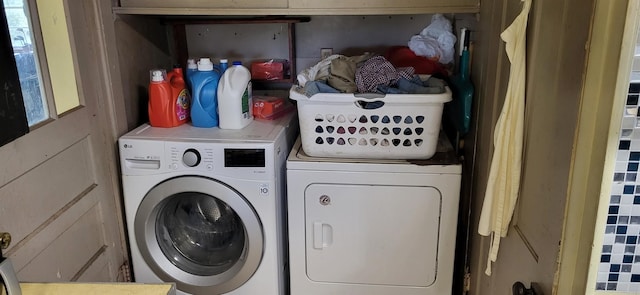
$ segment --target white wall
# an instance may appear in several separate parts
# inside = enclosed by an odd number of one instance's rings
[[[382,15],[378,16],[312,16],[310,22],[295,24],[297,72],[310,66],[320,60],[320,48],[332,48],[334,53],[349,55],[358,55],[368,51],[382,54],[387,47],[397,45],[406,45],[412,35],[420,33],[424,28],[430,24],[432,15]],[[254,59],[288,58],[287,24],[248,24],[240,25],[188,25],[186,29],[189,52],[189,56],[195,57],[206,56],[213,58],[216,62],[221,58],[225,58],[247,62]],[[472,28],[476,26],[475,16],[471,14],[446,15],[451,20],[455,21],[457,27],[466,26]]]

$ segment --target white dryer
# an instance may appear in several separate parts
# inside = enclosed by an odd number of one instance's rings
[[[284,227],[285,161],[297,133],[297,123],[291,115],[276,121],[256,121],[241,130],[223,130],[216,128],[196,128],[188,124],[173,128],[155,128],[143,125],[121,137],[119,143],[125,211],[134,275],[136,282],[175,282],[180,294],[267,294],[274,295],[285,294],[287,289],[286,250]]]
[[[461,165],[446,140],[440,140],[438,150],[433,159],[417,161],[314,158],[306,155],[298,142],[291,151],[287,162],[288,212],[291,295],[341,294],[356,295],[451,295],[461,174]]]

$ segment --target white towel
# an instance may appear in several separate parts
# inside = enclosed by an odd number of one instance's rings
[[[505,49],[511,64],[509,81],[503,107],[495,128],[494,139],[494,150],[478,231],[480,235],[491,236],[491,245],[488,255],[486,274],[491,276],[491,264],[496,261],[501,238],[506,236],[515,207],[519,192],[522,158],[524,121],[526,70],[526,33],[528,16],[532,0],[523,0],[524,4],[521,12],[507,29],[501,33],[501,38],[506,44]]]

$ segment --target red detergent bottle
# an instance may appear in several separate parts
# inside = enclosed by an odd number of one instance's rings
[[[171,72],[167,73],[163,70],[152,70],[150,73],[149,98],[148,111],[150,125],[154,127],[162,127],[166,128],[175,127],[188,122],[190,111],[190,104],[191,100],[184,78],[183,73],[181,68],[175,67]]]

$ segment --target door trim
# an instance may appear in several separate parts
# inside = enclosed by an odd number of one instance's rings
[[[559,264],[554,283],[553,294],[595,294],[596,277],[600,259],[600,254],[607,209],[609,203],[611,180],[617,146],[622,106],[625,104],[631,66],[621,63],[621,57],[633,55],[635,44],[629,43],[631,35],[629,25],[624,21],[636,23],[639,17],[630,12],[638,9],[640,1],[615,1],[597,0],[595,5],[588,50],[587,68],[585,70],[584,84],[576,134],[571,172],[568,187],[562,240],[559,256]]]

